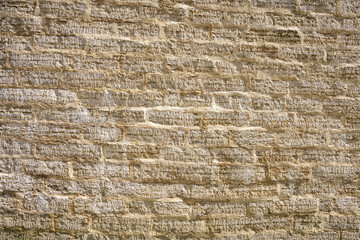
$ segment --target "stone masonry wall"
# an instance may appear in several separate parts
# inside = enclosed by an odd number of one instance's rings
[[[360,0],[47,0],[0,0],[0,239],[70,239],[195,240],[206,239],[227,240],[324,239],[360,239]]]

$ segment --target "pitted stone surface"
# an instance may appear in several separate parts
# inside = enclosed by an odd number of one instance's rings
[[[342,0],[0,0],[0,240],[34,239],[39,240],[108,240],[112,239],[151,240],[261,240],[317,240],[360,239],[360,1]]]

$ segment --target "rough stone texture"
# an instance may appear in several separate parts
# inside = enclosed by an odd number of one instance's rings
[[[120,239],[143,240],[273,240],[360,239],[360,1],[356,0],[0,0],[0,240],[34,239],[39,240],[111,240]]]

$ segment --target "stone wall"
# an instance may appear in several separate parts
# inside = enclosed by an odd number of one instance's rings
[[[360,1],[342,0],[85,0],[17,1],[1,0],[0,8],[0,239],[81,239],[184,240],[215,239],[220,240],[331,239],[360,239]]]

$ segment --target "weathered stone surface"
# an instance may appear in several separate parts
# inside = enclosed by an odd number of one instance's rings
[[[8,214],[4,214],[4,216],[0,221],[0,226],[3,228],[20,228],[30,230],[32,229],[37,230],[50,230],[51,226],[51,217],[48,215],[44,215],[25,213],[6,213]]]
[[[66,215],[62,215],[59,217],[55,218],[54,222],[55,224],[55,229],[62,231],[75,231],[73,230],[82,231],[86,231],[88,228],[89,223],[89,219],[87,217],[83,216],[76,216]]]
[[[4,101],[23,103],[36,103],[59,104],[64,104],[71,103],[77,101],[77,97],[75,93],[71,91],[66,90],[46,89],[36,89],[14,88],[4,88],[0,90],[0,98]]]
[[[83,3],[76,3],[56,2],[44,1],[40,1],[39,7],[42,14],[50,16],[62,17],[67,18],[79,17],[85,14],[86,9],[86,5]]]
[[[148,52],[153,55],[163,54],[184,55],[189,55],[194,54],[193,50],[195,46],[193,44],[185,42],[167,41],[156,41],[151,43],[150,43]]]
[[[289,112],[320,112],[321,110],[321,101],[320,103],[317,99],[309,98],[305,98],[296,97],[292,98],[287,98],[286,101],[286,106]]]
[[[360,71],[360,67],[357,65],[347,65],[349,66],[344,65],[346,66],[341,66],[337,69],[339,69],[339,74],[338,72],[339,77],[345,80],[354,80],[358,79],[358,76]]]
[[[189,93],[184,93],[180,94],[174,93],[168,95],[168,102],[169,106],[180,107],[210,107],[212,103],[212,99],[210,95],[205,94]]]
[[[225,217],[219,218],[221,217],[210,219],[209,226],[210,230],[214,232],[221,232],[225,231],[230,233],[233,232],[237,232],[244,228],[248,228],[257,231],[269,229],[280,229],[289,228],[291,224],[288,217],[278,217],[275,216],[271,217],[252,218],[242,217],[234,217],[228,218],[230,217],[224,218]]]
[[[190,21],[192,21],[197,24],[220,24],[224,18],[224,12],[220,11],[212,10],[195,9],[193,9],[195,10],[191,10],[189,15]]]
[[[335,179],[339,179],[354,180],[358,178],[359,173],[359,169],[354,167],[348,166],[343,166],[339,165],[341,166],[322,166],[314,167],[312,170],[313,174],[315,178],[329,179],[330,180]]]
[[[152,111],[150,112],[149,113],[149,121],[159,124],[166,125],[171,125],[190,126],[195,126],[200,124],[200,118],[199,114],[183,112],[162,111]]]
[[[253,15],[247,12],[239,12],[234,11],[234,12],[227,12],[228,24],[231,26],[243,27],[250,26],[257,27],[262,26],[273,26],[274,24],[274,19],[270,16],[266,14],[253,14]],[[266,34],[259,34],[260,39],[261,38],[263,37],[267,38]],[[265,32],[269,32],[266,29]]]
[[[322,81],[308,81],[300,80],[302,81],[298,81],[290,82],[290,91],[291,93],[302,94],[313,94],[322,96],[326,95],[330,96],[334,96],[344,94],[346,91],[346,84],[342,82]]]
[[[213,166],[203,165],[198,164],[196,165],[174,165],[174,163],[168,164],[146,164],[142,163],[139,165],[134,167],[134,180],[145,182],[180,183],[182,182],[189,183],[205,184],[217,180],[217,167]]]
[[[282,8],[294,10],[296,7],[296,1],[294,0],[287,1],[281,0],[277,0],[270,2],[263,0],[252,0],[250,1],[252,6],[262,8]]]
[[[83,88],[87,87],[92,88],[100,88],[105,86],[107,81],[107,78],[106,74],[98,72],[87,72],[71,71],[67,71],[62,73],[62,85],[66,87]]]
[[[322,240],[359,239],[360,224],[360,5],[358,0],[66,0],[0,0],[0,239],[69,240],[206,240]]]
[[[352,151],[349,151],[345,152],[344,157],[344,162],[352,163],[354,164],[358,164],[358,163],[360,159],[360,151],[356,150]]]
[[[86,55],[75,55],[74,57],[74,61],[73,65],[75,69],[80,70],[95,70],[99,71],[104,70],[113,71],[117,70],[119,66],[118,59],[115,57],[97,57]]]
[[[354,232],[342,231],[342,238],[347,240],[359,238],[359,234],[358,232]]]
[[[309,232],[315,229],[321,229],[321,226],[323,221],[320,216],[306,215],[302,215],[304,216],[296,216],[294,222],[294,230],[298,232],[300,232],[304,231]]]
[[[8,0],[5,0],[0,3],[0,7],[2,12],[6,12],[20,14],[32,14],[34,11],[34,4],[30,2],[24,2]]]
[[[107,144],[103,146],[103,153],[105,157],[110,159],[125,160],[131,160],[137,158],[157,158],[159,155],[159,148],[153,145],[140,145],[120,144]]]
[[[301,195],[310,194],[317,197],[321,198],[328,197],[337,197],[345,194],[351,196],[356,196],[358,191],[358,187],[354,183],[348,182],[344,183],[340,183],[336,181],[326,181],[313,179],[310,181],[305,181],[298,183],[285,184],[281,186],[281,195],[287,196],[294,195]]]
[[[132,19],[135,20],[139,20],[140,16],[139,8],[137,7],[120,6],[114,5],[94,5],[91,11],[91,16],[96,19],[107,20],[128,20]]]
[[[301,162],[328,163],[337,162],[341,162],[342,160],[342,156],[341,152],[337,150],[333,150],[313,148],[303,149],[300,159]]]
[[[60,108],[55,109],[49,109],[39,110],[37,116],[38,120],[47,121],[67,123],[83,124],[96,125],[100,125],[105,123],[109,118],[109,112],[105,111],[99,111],[91,109],[65,108],[66,109]]]
[[[320,200],[319,210],[322,211],[328,212],[332,211],[341,213],[346,214],[352,213],[356,214],[359,212],[360,208],[360,203],[359,199],[355,198],[326,198]]]
[[[50,34],[61,34],[65,35],[80,34],[90,34],[95,35],[108,34],[112,33],[111,24],[110,24],[106,22],[98,22],[100,21],[93,22],[89,22],[73,20],[66,20],[66,21],[55,19],[49,19],[48,22],[48,30]]]
[[[266,184],[258,185],[246,185],[237,184],[233,185],[213,186],[205,186],[191,185],[187,187],[188,192],[183,195],[188,198],[193,198],[199,200],[206,200],[215,201],[222,200],[222,201],[230,199],[235,201],[242,200],[246,200],[253,199],[251,200],[262,199],[272,197],[277,195],[277,189],[275,185]]]
[[[1,159],[0,162],[0,173],[4,173],[8,174],[15,173],[13,172],[17,173],[21,172],[23,169],[22,164],[19,164],[19,161],[12,159]],[[3,178],[3,182],[4,181],[9,178],[8,177],[8,175],[6,178]]]
[[[148,183],[122,182],[112,183],[110,182],[105,182],[105,195],[110,197],[123,196],[134,198],[156,199],[163,198],[172,198],[176,197],[181,196],[180,194],[185,192],[184,186],[177,184],[170,184]]]
[[[324,33],[313,31],[305,31],[303,32],[304,36],[304,41],[306,44],[315,45],[323,45],[323,44],[332,46],[337,44],[337,34],[335,33]]]
[[[111,74],[107,79],[105,74],[103,74],[107,80],[106,82],[106,86],[107,86],[114,89],[133,89],[142,90],[144,86],[144,76],[141,74],[132,74],[128,73],[126,74],[114,73],[116,74]],[[103,87],[103,86],[104,85],[100,86]]]
[[[287,94],[289,91],[289,82],[287,81],[277,80],[259,79],[255,79],[251,81],[251,88],[253,91],[268,94]]]
[[[207,113],[203,115],[203,124],[206,125],[222,125],[226,126],[229,125],[236,126],[240,126],[238,127],[245,125],[248,121],[248,115],[243,113],[237,112],[226,112],[222,113],[218,112],[207,112]]]
[[[332,49],[327,51],[327,59],[329,62],[336,63],[348,63],[357,62],[359,59],[359,54],[360,50],[351,48],[348,48],[344,49]]]
[[[21,71],[18,80],[19,85],[45,86],[54,87],[55,87],[59,86],[60,82],[60,75],[58,72],[40,71]]]
[[[299,34],[296,30],[286,30],[278,29],[274,30],[252,29],[251,31],[245,32],[245,37],[247,41],[252,42],[252,41],[259,42],[271,42],[290,43],[295,44],[293,43],[298,43],[302,40]],[[262,21],[259,21],[259,25],[260,23]]]
[[[214,62],[210,60],[200,59],[200,58],[178,57],[168,57],[166,60],[166,69],[170,72],[178,73],[182,72],[199,73],[205,73],[214,72],[215,70]]]
[[[153,19],[166,21],[177,22],[183,22],[187,17],[187,12],[184,6],[179,5],[175,8],[169,7],[168,6],[156,7],[149,6],[143,7],[142,11],[141,12],[142,17],[149,19]]]
[[[84,134],[84,138],[95,142],[118,142],[122,137],[122,133],[121,129],[117,128],[96,127],[88,127],[87,129],[86,127]]]
[[[2,106],[4,107],[0,107],[0,116],[4,119],[22,120],[26,120],[29,121],[33,119],[33,116],[32,111],[30,107],[23,107],[25,106],[18,107],[6,106]]]
[[[34,38],[34,44],[36,47],[40,47],[50,49],[85,49],[86,39],[84,38],[69,36],[46,36],[36,35]]]
[[[316,16],[319,30],[324,31],[334,31],[339,30],[352,31],[356,29],[356,25],[358,20],[357,18],[353,19],[354,18],[336,18],[335,16],[331,15],[318,15],[317,18]]]
[[[177,39],[190,40],[196,39],[203,40],[207,40],[209,37],[209,31],[210,30],[205,27],[195,27],[190,25],[180,24],[169,24],[164,27],[164,31],[165,35],[169,38]]]
[[[301,129],[308,129],[312,130],[317,129],[337,129],[341,128],[341,119],[338,117],[327,117],[319,115],[298,115],[296,120],[295,125]]]
[[[259,113],[251,116],[249,121],[251,126],[255,126],[267,128],[273,128],[277,129],[282,128],[288,128],[293,126],[293,116],[289,114],[285,113]]]
[[[132,141],[136,143],[155,143],[159,145],[165,145],[184,146],[185,135],[184,131],[180,130],[159,129],[155,128],[137,128],[131,127],[126,130],[126,139],[130,141]]]
[[[55,232],[43,232],[41,233],[29,230],[30,231],[20,231],[10,230],[8,231],[3,231],[0,233],[0,237],[6,239],[12,240],[25,239],[32,238],[38,240],[43,240],[60,238],[61,239],[68,240],[72,239],[70,234],[59,233]]]
[[[245,215],[246,213],[246,205],[242,203],[222,202],[200,202],[202,203],[197,203],[193,208],[193,216],[199,218],[207,218],[208,216],[225,215]]]
[[[126,205],[124,200],[109,199],[95,198],[83,197],[79,197],[74,200],[74,208],[76,213],[82,214],[87,213],[99,215],[113,213],[122,213],[126,212]]]
[[[229,144],[229,140],[227,137],[228,132],[209,130],[210,131],[202,130],[191,130],[189,136],[189,144],[193,146],[199,146],[203,147],[208,146],[225,146]]]
[[[262,163],[293,163],[297,162],[297,159],[300,154],[300,151],[295,149],[290,149],[274,148],[276,149],[262,150],[258,150],[256,151],[256,155],[257,161],[258,161]]]
[[[346,113],[358,113],[360,108],[360,101],[356,100],[344,99],[333,99],[329,100],[325,100],[323,103],[324,112],[329,113],[327,114],[335,113],[333,114]]]
[[[115,30],[116,35],[122,37],[132,37],[141,38],[152,37],[156,37],[160,35],[160,27],[158,24],[146,23],[134,23],[128,22],[130,23],[123,22],[125,23],[120,23],[116,25]],[[110,32],[110,28],[108,26],[104,26],[105,28],[104,30]]]
[[[155,90],[157,90],[161,89],[167,91],[178,91],[176,90],[185,91],[196,91],[198,88],[198,83],[196,79],[190,75],[164,74],[147,74],[146,76],[147,88]]]
[[[204,91],[213,92],[234,91],[246,91],[247,89],[246,83],[246,79],[239,77],[224,78],[222,77],[210,77],[204,76],[200,78],[200,86],[203,92]]]
[[[78,181],[72,180],[71,180],[49,179],[48,184],[47,182],[48,188],[48,192],[51,194],[57,194],[72,195],[70,194],[76,195],[78,194],[92,196],[100,194],[102,185],[102,182],[99,180],[76,180]]]
[[[24,196],[23,205],[26,210],[31,210],[35,211],[39,213],[52,214],[61,214],[69,212],[69,207],[70,209],[71,202],[69,198],[64,196],[45,196],[47,195],[36,193],[38,194],[27,194]]]
[[[129,52],[140,53],[145,53],[146,51],[146,46],[140,43],[133,41],[120,40],[114,39],[109,39],[95,38],[89,40],[89,50],[95,52],[106,52],[125,53]]]
[[[309,167],[302,167],[290,165],[290,166],[269,167],[269,173],[268,173],[270,181],[288,181],[286,182],[293,181],[306,180],[310,178],[310,171]]]
[[[36,150],[38,155],[47,157],[52,158],[56,157],[61,158],[66,157],[64,158],[69,158],[74,159],[81,158],[88,159],[86,158],[92,159],[96,159],[100,157],[100,149],[98,145],[92,144],[76,144],[66,143],[50,144],[46,144],[40,143],[36,145]]]
[[[225,147],[221,148],[216,148],[215,151],[217,158],[218,161],[221,162],[242,163],[249,163],[253,161],[251,151],[245,148],[237,147]]]
[[[8,140],[0,140],[0,154],[3,155],[8,155],[12,156],[16,155],[23,156],[30,155],[32,151],[32,145],[29,143],[20,141]]]
[[[277,97],[272,98],[270,97],[257,97],[252,99],[252,108],[257,111],[283,111],[284,109],[284,102],[283,98]]]
[[[320,146],[324,144],[325,144],[325,135],[321,133],[296,132],[289,131],[287,132],[281,133],[278,135],[279,141],[279,145],[287,147],[292,146]]]
[[[30,48],[30,43],[29,45],[30,39],[31,38],[24,36],[15,36],[11,37],[7,36],[4,36],[0,37],[0,49],[3,50],[29,50]]]
[[[240,146],[255,146],[253,145],[263,146],[270,145],[274,143],[274,139],[273,135],[268,132],[264,131],[251,130],[247,130],[245,131],[232,131],[231,130],[230,135],[232,135],[232,139],[234,143]]]
[[[124,71],[138,73],[154,73],[163,72],[164,68],[163,60],[150,57],[139,57],[127,56],[129,57],[124,57],[120,59],[120,69]]]
[[[78,139],[80,136],[80,129],[76,127],[74,128],[67,126],[60,126],[52,124],[34,124],[24,125],[16,123],[6,123],[1,126],[1,136],[6,137],[14,137],[25,138],[29,140],[48,140],[50,137],[58,141],[60,140],[73,139]]]
[[[300,8],[301,11],[310,12],[318,12],[323,13],[321,12],[328,13],[336,13],[336,4],[337,4],[335,0],[323,0],[315,2],[308,0],[306,0],[301,3]]]
[[[144,111],[139,111],[133,110],[135,111],[127,110],[117,110],[119,111],[115,111],[111,112],[111,116],[113,121],[117,123],[124,124],[130,124],[140,122],[144,122],[145,120],[145,118]]]
[[[160,215],[164,215],[181,216],[188,216],[190,213],[190,207],[186,204],[180,199],[178,199],[174,198],[176,199],[171,199],[168,201],[161,201],[163,200],[155,201],[154,204],[154,212]]]
[[[14,83],[14,75],[12,71],[6,70],[1,70],[0,73],[0,84],[3,84],[10,85]]]
[[[326,221],[326,226],[331,229],[340,230],[346,230],[359,231],[360,227],[359,222],[360,220],[358,216],[344,216],[338,215],[340,216],[329,216],[329,218],[327,222]]]
[[[84,90],[79,93],[81,101],[85,106],[96,107],[111,107],[115,106],[115,104],[112,92],[106,91],[96,91],[88,90]]]
[[[143,201],[131,200],[129,203],[129,212],[132,213],[137,214],[141,214],[145,215],[146,214],[150,214],[152,210],[151,209],[153,205],[152,205],[150,201]]]
[[[0,20],[0,32],[5,33],[10,33],[22,35],[29,35],[34,33],[38,33],[44,30],[44,27],[40,19],[36,17],[1,17]]]
[[[67,177],[68,175],[69,167],[67,163],[62,162],[48,161],[28,160],[25,164],[25,171],[32,175],[41,175],[54,176]]]
[[[210,163],[213,161],[214,157],[212,153],[209,149],[205,148],[196,148],[192,147],[190,148],[169,147],[165,147],[160,150],[163,159],[167,161],[182,162],[206,163]]]
[[[317,239],[321,239],[321,240],[323,239],[336,240],[340,239],[339,234],[335,232],[325,231],[327,232],[315,232],[317,233],[310,232],[309,235],[309,239],[313,240]]]
[[[61,55],[63,54],[53,53],[34,54],[24,53],[11,53],[10,58],[10,63],[13,67],[26,68],[40,67],[59,68],[65,67],[69,66],[70,60],[69,56]]]
[[[229,165],[225,166],[220,166],[219,173],[219,179],[226,183],[241,184],[246,184],[264,181],[265,179],[265,169],[262,167],[240,166],[234,165]]]
[[[358,149],[360,146],[359,137],[360,139],[360,133],[358,132],[345,132],[341,133],[332,133],[331,136],[331,144],[339,148],[356,149]]]
[[[183,221],[177,220],[165,219],[163,220],[155,220],[154,225],[154,227],[157,232],[164,233],[170,232],[175,233],[183,234],[190,233],[195,233],[204,232],[208,231],[206,226],[205,221]]]
[[[110,217],[99,217],[95,219],[94,220],[93,225],[94,229],[105,232],[113,232],[132,233],[130,234],[139,233],[147,233],[150,231],[151,227],[151,223],[150,219],[144,218],[122,217],[114,217],[108,216]]]
[[[340,6],[342,13],[342,14],[350,16],[358,16],[358,11],[360,8],[360,6],[358,2],[353,2],[349,0],[343,0],[340,2]]]
[[[85,179],[90,178],[99,178],[105,175],[109,177],[110,178],[116,177],[123,178],[128,178],[129,176],[129,166],[118,164],[104,164],[100,163],[84,162],[76,162],[72,164],[72,173],[74,177],[79,178]]]
[[[272,214],[283,214],[302,213],[306,213],[315,212],[317,209],[317,203],[316,199],[308,198],[299,198],[301,199],[291,200],[277,200],[255,203],[250,203],[249,206],[250,213],[257,216],[260,216]]]

